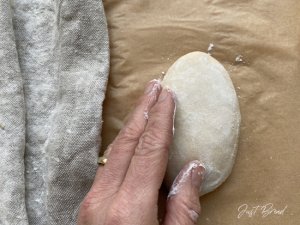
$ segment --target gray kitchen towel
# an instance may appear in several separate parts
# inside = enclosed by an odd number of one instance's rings
[[[0,225],[13,225],[15,224],[28,225],[25,204],[25,191],[24,168],[25,134],[25,110],[23,86],[23,79],[21,75],[18,59],[12,22],[12,13],[9,1],[0,0],[0,5]]]
[[[91,186],[97,167],[97,158],[100,142],[102,107],[107,81],[109,65],[109,50],[107,26],[101,0],[16,0],[12,1],[0,0],[0,6],[1,10],[0,21],[1,42],[0,47],[0,83],[0,159],[0,224],[75,224],[79,205],[81,201]]]

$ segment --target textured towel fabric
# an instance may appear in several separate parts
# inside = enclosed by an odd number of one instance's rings
[[[0,3],[0,225],[12,225],[16,224],[24,225],[28,225],[25,204],[25,192],[24,169],[25,132],[25,116],[23,84],[23,80],[20,71],[12,22],[12,13],[9,1],[1,0]]]
[[[109,64],[109,50],[107,28],[102,2],[98,0],[55,0],[16,0],[12,1],[0,0],[0,56],[1,60],[0,77],[0,176],[0,224],[75,224],[79,205],[84,196],[89,189],[93,180],[97,166],[97,158],[100,142],[102,107],[107,80]]]

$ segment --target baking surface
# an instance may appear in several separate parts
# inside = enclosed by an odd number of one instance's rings
[[[145,0],[104,0],[109,27],[111,51],[111,68],[105,104],[104,103],[103,149],[111,142],[123,125],[124,121],[149,80],[160,77],[178,57],[192,51],[208,51],[225,66],[232,79],[239,98],[242,120],[238,154],[232,174],[224,184],[214,192],[201,197],[202,213],[199,225],[262,224],[271,225],[275,224],[298,225],[300,220],[300,105],[300,2],[296,0],[279,1],[265,0],[206,0],[200,1],[188,0],[184,1],[174,0],[155,1]],[[274,210],[269,215],[266,211],[273,203],[273,209],[282,210],[282,215],[275,215]],[[248,213],[240,213],[248,205]],[[255,213],[250,211],[254,207],[258,207]]]

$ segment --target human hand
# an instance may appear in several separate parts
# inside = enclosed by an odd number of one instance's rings
[[[161,186],[166,170],[168,159],[168,150],[172,140],[174,116],[176,109],[174,95],[171,90],[162,88],[159,81],[153,79],[148,85],[143,96],[140,99],[137,106],[126,124],[109,147],[104,154],[108,159],[106,164],[98,168],[93,185],[81,204],[78,217],[78,225],[158,225],[159,223],[157,216],[159,190]],[[175,180],[169,194],[167,204],[167,211],[165,216],[164,225],[189,225],[196,224],[200,211],[200,207],[198,191],[203,179],[204,168],[199,161],[192,161],[184,167]]]

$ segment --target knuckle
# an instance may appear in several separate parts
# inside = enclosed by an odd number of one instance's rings
[[[106,218],[105,225],[119,225],[126,224],[127,219],[129,214],[126,209],[127,207],[122,208],[119,206],[112,206],[112,207],[109,212]],[[120,204],[118,205],[123,205],[121,204]]]
[[[81,221],[81,224],[87,224],[88,220],[89,222],[91,218],[93,218],[96,206],[95,208],[95,206],[94,202],[90,199],[86,197],[81,203],[80,206],[78,216],[79,221]]]
[[[158,115],[161,115],[163,117],[170,117],[172,116],[174,112],[175,104],[172,98],[167,98],[166,101],[162,102],[159,103],[161,104],[157,104],[156,107],[153,108],[153,112]]]
[[[201,212],[201,209],[200,204],[198,200],[197,201],[193,201],[189,200],[190,201],[182,201],[182,208],[184,213],[188,220],[189,220],[195,224],[196,224],[199,216]]]
[[[80,207],[77,220],[78,224],[89,224],[89,222],[91,218],[91,216],[92,216],[90,212],[84,210],[83,211]]]
[[[153,152],[157,152],[157,150],[163,150],[167,151],[169,147],[169,143],[168,142],[164,137],[165,136],[160,134],[163,132],[159,131],[155,132],[154,130],[147,130],[141,137],[138,146],[138,150],[140,150],[140,152],[145,154]]]
[[[128,142],[137,141],[139,137],[140,131],[140,129],[138,125],[134,123],[125,126],[120,132],[118,139],[122,141]]]
[[[121,217],[117,215],[111,215],[113,216],[108,216],[108,218],[106,220],[105,225],[122,225],[122,221],[123,221]]]
[[[90,191],[85,197],[81,203],[81,206],[82,210],[87,211],[91,209],[96,205],[99,203],[98,194],[96,192]]]
[[[162,137],[166,138],[166,137],[170,138],[172,133],[173,121],[173,116],[171,117],[164,116],[163,114],[156,116],[156,118],[150,121],[149,122],[149,127],[151,127],[151,131],[159,135],[160,139],[162,139]]]

